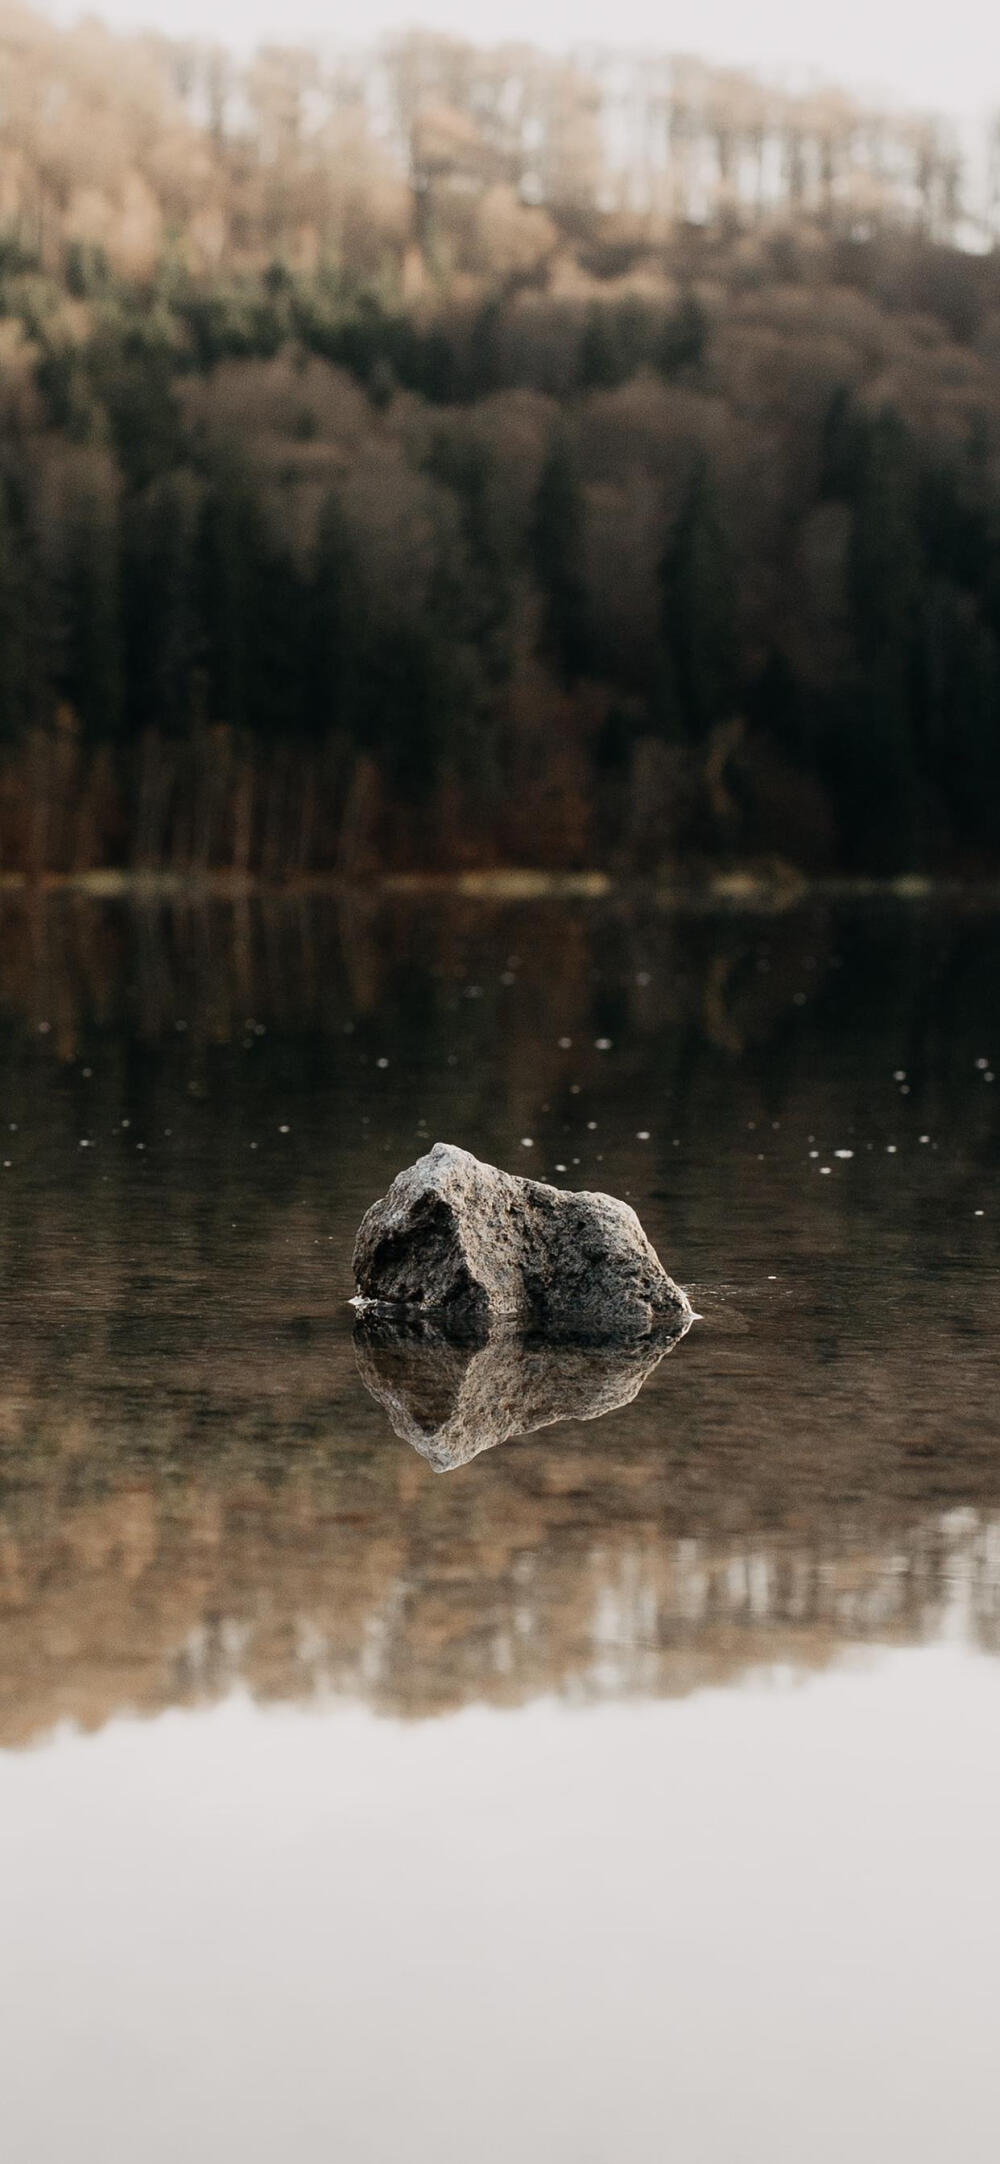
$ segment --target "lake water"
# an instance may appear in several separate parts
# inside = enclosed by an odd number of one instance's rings
[[[5,2152],[16,2164],[508,2164],[993,2163],[1000,2120],[1000,1081],[1000,916],[969,905],[819,903],[768,917],[597,902],[103,903],[69,894],[41,903],[5,896],[0,921],[0,2044]],[[617,1412],[551,1425],[442,1471],[395,1433],[377,1393],[386,1380],[419,1400],[403,1354],[359,1365],[348,1301],[353,1230],[395,1171],[440,1137],[516,1170],[627,1195],[702,1318]]]

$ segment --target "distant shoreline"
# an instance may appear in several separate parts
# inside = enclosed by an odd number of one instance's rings
[[[1000,878],[971,880],[915,874],[883,878],[863,876],[806,877],[785,866],[771,873],[748,869],[643,879],[595,870],[561,871],[509,867],[444,874],[411,872],[374,874],[354,881],[328,874],[295,875],[278,881],[227,870],[144,871],[111,868],[35,875],[19,872],[0,873],[0,893],[38,898],[53,894],[74,894],[97,900],[180,901],[362,897],[421,901],[442,898],[510,904],[556,900],[593,902],[637,899],[664,910],[716,909],[784,911],[815,901],[967,902],[979,907],[1000,907]]]

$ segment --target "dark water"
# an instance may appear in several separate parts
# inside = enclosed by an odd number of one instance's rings
[[[21,2164],[254,2160],[566,2164],[994,2158],[1000,2100],[1000,1446],[999,917],[971,907],[817,905],[770,919],[568,903],[135,906],[5,900],[0,930],[0,1842],[0,2037],[7,2152]],[[616,1412],[566,1419],[442,1472],[396,1434],[360,1371],[348,1301],[354,1226],[395,1170],[439,1137],[534,1175],[626,1194],[703,1318]],[[545,1375],[543,1417],[587,1410],[642,1378]],[[441,1382],[441,1420],[473,1386],[462,1363]],[[373,1376],[367,1382],[427,1394],[400,1358]],[[534,1421],[536,1371],[504,1388]]]

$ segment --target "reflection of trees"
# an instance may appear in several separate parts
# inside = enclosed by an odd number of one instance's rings
[[[352,1387],[351,1351],[342,1331],[257,1354],[208,1336],[195,1353],[161,1330],[123,1360],[96,1330],[52,1389],[20,1366],[4,1386],[4,1495],[0,1515],[0,1741],[18,1744],[66,1717],[92,1727],[119,1710],[203,1701],[241,1681],[264,1699],[347,1692],[382,1710],[424,1715],[478,1700],[511,1705],[552,1690],[573,1697],[671,1694],[729,1681],[759,1665],[821,1666],[852,1646],[926,1641],[949,1628],[1000,1652],[1000,1492],[996,1474],[944,1449],[907,1465],[899,1430],[908,1417],[904,1358],[892,1357],[884,1387],[896,1397],[891,1448],[871,1443],[865,1429],[874,1367],[849,1365],[808,1426],[786,1427],[799,1411],[795,1372],[810,1346],[770,1368],[767,1406],[700,1406],[678,1357],[624,1418],[507,1447],[442,1481],[393,1438]],[[824,1465],[824,1451],[853,1423],[852,1472]],[[956,1500],[979,1490],[979,1508]]]
[[[659,1039],[667,1070],[696,1041],[736,1060],[783,1041],[791,1022],[823,1057],[816,1033],[831,1028],[829,999],[851,1000],[853,1020],[870,1045],[881,1032],[919,1068],[923,1086],[947,1091],[949,1075],[981,1052],[998,952],[997,920],[973,901],[929,909],[884,902],[873,916],[860,902],[808,897],[748,915],[739,881],[731,904],[687,889],[618,900],[504,899],[502,879],[474,900],[447,889],[419,897],[354,887],[337,896],[297,889],[258,897],[169,881],[130,888],[110,878],[113,900],[70,887],[51,893],[17,886],[0,895],[0,1029],[30,1028],[17,1043],[34,1057],[70,1061],[93,1034],[113,1029],[150,1045],[173,1038],[178,1016],[190,1041],[238,1049],[250,1016],[301,1041],[326,1034],[338,1062],[355,1053],[342,1039],[345,1021],[362,1034],[375,1022],[408,1051],[422,1035],[429,1050],[460,1022],[482,1058],[507,1062],[511,1089],[529,1059],[543,1093],[567,1067],[556,1040],[568,1031],[597,1081],[610,1078],[606,1065],[589,1059],[587,1032],[623,1038],[614,1084]],[[514,947],[515,968],[504,973],[503,958]]]
[[[65,1715],[96,1724],[116,1710],[208,1696],[240,1677],[265,1698],[337,1688],[413,1714],[484,1698],[678,1691],[733,1677],[759,1662],[822,1663],[853,1643],[921,1641],[951,1626],[998,1647],[998,1359],[983,1262],[997,1235],[971,1216],[996,1174],[992,1095],[977,1072],[996,986],[996,921],[971,914],[819,907],[756,920],[600,905],[394,902],[101,906],[65,895],[45,903],[7,896],[0,945],[0,1066],[5,1133],[0,1258],[0,1735],[16,1743]],[[417,1117],[507,1163],[527,1132],[547,1170],[566,1147],[603,1152],[571,1176],[633,1192],[656,1243],[709,1315],[624,1413],[506,1445],[440,1480],[398,1441],[357,1384],[347,1318],[332,1323],[360,1210],[422,1143]],[[850,1196],[808,1170],[807,1134],[829,1146],[852,1129],[879,1150],[851,1171]]]

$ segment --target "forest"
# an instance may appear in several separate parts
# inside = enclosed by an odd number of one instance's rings
[[[834,93],[801,98],[687,61],[555,60],[414,34],[354,59],[274,49],[245,67],[223,54],[84,26],[63,32],[24,8],[0,6],[0,875],[163,868],[286,877],[522,865],[656,877],[676,866],[785,862],[809,874],[995,873],[1000,850],[1000,199],[987,144],[978,180],[938,123],[865,111]]]

